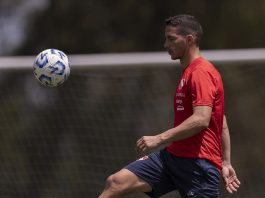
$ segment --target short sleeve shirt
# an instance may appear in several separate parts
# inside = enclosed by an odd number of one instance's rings
[[[224,110],[224,93],[222,80],[220,75],[216,68],[209,62],[200,56],[188,65],[183,72],[178,85],[176,89],[176,93],[174,99],[174,127],[176,127],[193,114],[193,106],[208,106],[212,108],[212,114],[208,128],[198,133],[191,137],[181,140],[176,141],[167,147],[167,151],[178,157],[202,158],[210,160],[217,168],[221,169],[222,150],[221,147],[221,138]]]

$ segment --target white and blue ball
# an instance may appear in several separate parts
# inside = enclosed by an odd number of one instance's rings
[[[55,49],[47,49],[38,54],[33,65],[34,73],[35,76],[40,83],[46,86],[51,87],[55,87],[65,82],[70,74],[70,64],[67,55],[63,52],[59,50]]]

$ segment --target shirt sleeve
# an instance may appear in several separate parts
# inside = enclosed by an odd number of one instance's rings
[[[216,94],[216,89],[215,80],[214,78],[209,71],[200,70],[196,70],[192,72],[191,79],[191,89],[192,101],[192,105],[195,106],[203,105],[213,107],[214,101]]]

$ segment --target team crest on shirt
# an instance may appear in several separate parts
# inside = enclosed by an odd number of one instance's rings
[[[179,89],[183,88],[184,84],[185,86],[186,80],[184,78],[182,79],[181,80],[178,87],[179,87]]]

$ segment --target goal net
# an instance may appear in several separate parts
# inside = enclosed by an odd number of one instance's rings
[[[166,53],[158,52],[148,53],[102,54],[88,55],[68,55],[72,64],[71,75],[63,85],[56,88],[44,87],[34,78],[32,68],[34,57],[0,57],[0,160],[0,197],[7,198],[50,198],[97,197],[103,188],[107,177],[138,157],[134,149],[136,140],[143,135],[150,135],[159,133],[173,126],[173,98],[178,78],[181,72],[177,61],[172,61]],[[246,198],[253,197],[261,197],[264,193],[263,183],[265,183],[264,161],[265,116],[264,112],[265,100],[265,49],[248,49],[244,50],[229,50],[203,51],[203,55],[215,64],[223,78],[225,89],[225,109],[231,134],[232,148],[232,161],[243,186],[234,197]],[[168,198],[179,197],[176,192],[163,196]],[[221,197],[229,197],[221,185]],[[147,197],[139,193],[138,198]]]

